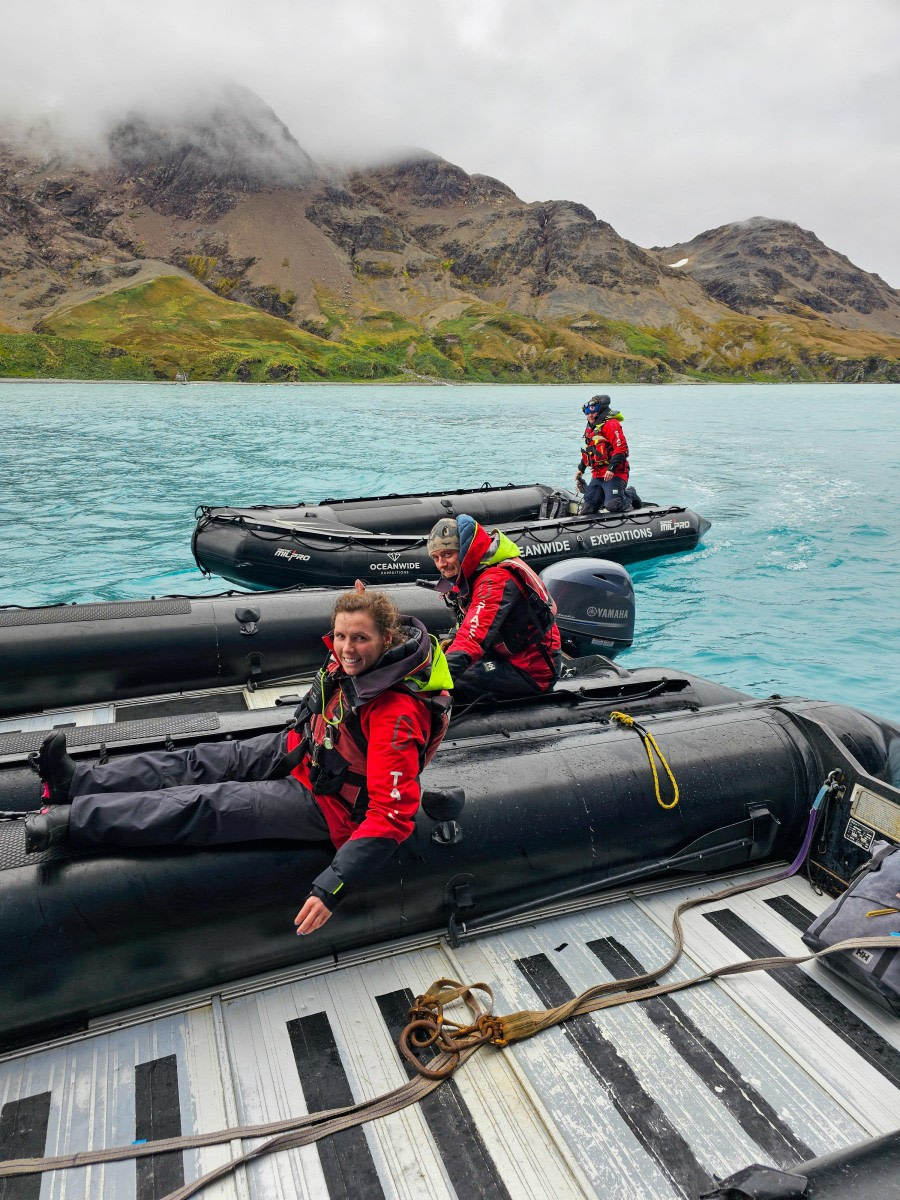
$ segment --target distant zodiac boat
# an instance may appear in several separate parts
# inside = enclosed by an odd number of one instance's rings
[[[686,507],[645,504],[628,512],[578,516],[575,494],[537,483],[528,486],[485,487],[470,490],[325,501],[317,505],[230,507],[200,506],[192,542],[193,554],[202,571],[242,585],[265,589],[298,585],[351,586],[357,578],[372,582],[406,583],[434,572],[426,548],[426,535],[439,516],[467,513],[483,524],[498,527],[518,546],[524,559],[537,570],[570,558],[597,557],[625,563],[694,548],[711,523]]]

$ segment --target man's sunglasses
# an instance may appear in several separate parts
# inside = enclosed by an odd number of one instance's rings
[[[600,404],[595,402],[589,402],[583,406],[583,413],[588,414],[599,412],[601,408]]]

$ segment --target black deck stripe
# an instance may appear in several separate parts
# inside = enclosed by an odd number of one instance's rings
[[[806,931],[815,919],[815,914],[806,908],[789,895],[785,894],[764,899],[765,903],[802,933]]]
[[[621,1057],[613,1045],[605,1039],[593,1017],[586,1015],[566,1022],[560,1027],[609,1096],[613,1104],[635,1136],[679,1194],[692,1198],[715,1187],[713,1178],[697,1160],[690,1146],[650,1095],[644,1090],[631,1066]],[[557,1006],[575,995],[561,975],[545,955],[540,954],[515,961],[516,965],[546,1006]]]
[[[0,1111],[0,1160],[29,1157],[42,1157],[45,1153],[51,1101],[51,1092],[44,1092],[6,1103]],[[42,1178],[41,1174],[0,1179],[0,1200],[39,1200]]]
[[[778,1167],[785,1167],[815,1157],[815,1152],[798,1137],[720,1048],[705,1034],[672,997],[654,997],[640,1003],[640,1009],[662,1033],[715,1097],[723,1104],[741,1127]],[[588,947],[613,977],[620,979],[643,973],[646,968],[623,946],[611,937],[588,942]]]
[[[803,1005],[895,1086],[900,1087],[900,1053],[848,1008],[817,983],[798,967],[787,967],[766,972],[770,978]],[[750,958],[757,958],[783,954],[781,950],[765,939],[734,913],[725,909],[702,914],[710,923]]]
[[[287,1028],[302,1090],[310,1112],[345,1106],[355,1102],[327,1015],[323,1012],[288,1021]],[[329,1196],[333,1200],[376,1200],[385,1196],[371,1151],[362,1128],[358,1126],[319,1140],[316,1144]]]
[[[179,1101],[177,1060],[174,1054],[137,1065],[135,1069],[135,1140],[151,1140],[182,1135],[182,1127]],[[182,1152],[172,1152],[136,1159],[136,1200],[159,1200],[185,1184]]]
[[[454,1189],[460,1199],[508,1200],[509,1194],[490,1153],[455,1082],[451,1080],[420,1102],[420,1108],[438,1149]],[[375,998],[394,1043],[409,1019],[409,1010],[414,998],[412,992],[402,989]],[[410,1079],[416,1073],[404,1058],[403,1065]],[[433,1057],[434,1051],[429,1051],[423,1060]]]

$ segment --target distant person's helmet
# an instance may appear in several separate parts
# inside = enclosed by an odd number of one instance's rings
[[[583,405],[583,411],[585,415],[601,414],[611,407],[611,398],[607,395],[595,395],[590,401]]]

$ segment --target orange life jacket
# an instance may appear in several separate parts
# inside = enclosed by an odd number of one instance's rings
[[[585,465],[590,468],[593,474],[602,474],[607,468],[609,463],[611,444],[601,433],[598,427],[588,425],[585,431],[585,444],[584,457],[586,461]]]

